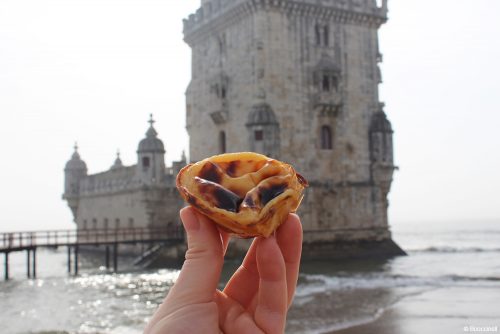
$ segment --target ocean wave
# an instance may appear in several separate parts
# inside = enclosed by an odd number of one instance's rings
[[[297,288],[296,294],[297,298],[307,298],[312,295],[332,291],[358,289],[383,289],[406,288],[433,288],[444,287],[452,285],[464,287],[472,285],[476,286],[480,285],[485,286],[498,285],[500,281],[500,277],[495,276],[477,277],[473,276],[447,275],[435,277],[425,277],[405,275],[374,275],[358,275],[343,277],[335,277],[323,275],[303,275],[302,280],[303,284],[300,284]]]
[[[411,249],[413,248],[406,248],[405,250],[409,252],[420,253],[473,253],[494,252],[500,252],[500,248],[493,248],[471,247],[464,247],[442,246],[430,246],[428,247]]]

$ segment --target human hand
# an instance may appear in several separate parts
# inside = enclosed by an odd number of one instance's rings
[[[254,239],[241,265],[230,279],[223,291],[217,290],[225,252],[229,238],[227,234],[219,231],[215,224],[206,217],[188,207],[181,210],[180,215],[187,233],[188,245],[184,263],[177,280],[145,329],[144,334],[183,333],[224,333],[228,334],[233,333],[284,333],[287,310],[292,302],[298,278],[302,241],[302,228],[298,216],[294,214],[289,215],[286,222],[281,225],[272,237]]]

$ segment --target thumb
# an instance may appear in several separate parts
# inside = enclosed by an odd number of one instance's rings
[[[195,212],[192,207],[188,207],[181,210],[180,216],[187,233],[188,249],[185,256],[185,260],[178,278],[167,297],[167,301],[174,300],[176,308],[180,308],[186,305],[197,303],[204,303],[212,301],[216,289],[218,284],[223,263],[223,249],[221,236],[214,223],[204,216]]]

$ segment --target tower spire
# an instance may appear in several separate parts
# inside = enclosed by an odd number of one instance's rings
[[[155,122],[153,118],[153,114],[151,112],[150,117],[150,118],[148,122],[149,123],[152,128],[153,126],[153,125]]]

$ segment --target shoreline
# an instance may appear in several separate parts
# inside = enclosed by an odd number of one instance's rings
[[[323,331],[322,334],[362,334],[366,333],[381,334],[401,333],[410,334],[439,332],[448,333],[463,333],[474,327],[500,327],[500,313],[498,309],[498,289],[494,287],[462,286],[464,287],[443,287],[426,291],[420,294],[406,296],[382,312],[379,317],[375,316],[373,320],[340,329]]]

